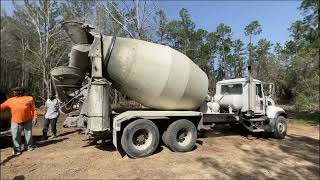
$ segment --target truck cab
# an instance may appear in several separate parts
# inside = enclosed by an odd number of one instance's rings
[[[267,106],[274,105],[274,101],[271,98],[271,96],[266,96],[263,87],[263,83],[257,79],[253,79],[251,83],[248,83],[247,78],[240,78],[236,79],[232,79],[220,81],[216,84],[216,92],[214,96],[214,101],[218,102],[222,107],[226,107],[230,106],[234,112],[235,111],[243,112],[252,111],[256,115],[265,115]]]
[[[216,92],[213,99],[219,106],[219,111],[213,113],[225,113],[234,114],[234,117],[239,121],[235,121],[240,123],[246,127],[249,131],[256,132],[266,132],[272,134],[277,138],[284,138],[286,134],[287,128],[287,120],[285,119],[287,115],[284,110],[280,107],[276,106],[273,100],[272,101],[273,84],[269,83],[264,83],[259,80],[249,77],[247,78],[241,78],[224,80],[217,82],[216,87]],[[264,88],[265,86],[267,90],[265,92]]]

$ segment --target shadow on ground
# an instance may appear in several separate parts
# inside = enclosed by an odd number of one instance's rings
[[[278,142],[269,144],[273,146],[278,146],[282,153],[273,153],[269,150],[259,149],[254,147],[251,149],[247,149],[239,144],[235,144],[235,148],[248,154],[251,156],[246,156],[241,159],[241,163],[248,164],[254,168],[253,172],[247,173],[243,171],[241,166],[236,163],[229,164],[224,162],[221,162],[211,157],[207,156],[197,158],[198,162],[202,163],[203,167],[208,167],[218,171],[223,174],[233,179],[267,179],[265,178],[274,179],[283,179],[287,180],[304,178],[307,179],[319,179],[320,166],[319,149],[319,140],[310,137],[292,134],[286,136],[286,138],[282,140],[276,140]],[[230,131],[230,127],[226,126],[218,126],[213,128],[217,132],[212,132],[212,129],[204,131],[205,137],[217,137],[233,135],[249,136],[253,136],[257,138],[266,138],[262,135],[248,132],[240,132],[237,130]],[[303,165],[299,163],[299,160],[292,162],[292,159],[298,159],[306,161],[308,165]],[[276,164],[281,169],[275,169],[273,168]],[[270,143],[274,141],[273,139],[270,139]],[[292,166],[295,168],[288,168],[288,166]],[[216,174],[211,174],[213,178]]]
[[[67,132],[60,134],[55,138],[54,139],[42,140],[43,136],[41,135],[33,135],[33,139],[34,143],[37,147],[41,147],[46,146],[48,145],[57,143],[67,139],[69,138],[63,137],[71,134],[76,133],[80,133],[83,131],[80,129],[75,129],[77,130]],[[12,141],[12,140],[11,136],[2,136],[4,137],[0,137],[0,149],[3,149],[8,148],[13,146]],[[24,143],[25,142],[24,137],[23,135],[22,137],[22,143]]]
[[[62,138],[53,139],[42,141],[37,141],[35,144],[35,148],[39,148],[53,144],[55,144],[63,141],[67,139],[70,139],[65,137],[64,137]],[[17,158],[15,157],[19,157],[15,155],[12,155],[3,160],[0,164],[3,165],[12,159]],[[39,139],[43,136],[39,137],[37,135],[35,139],[39,138]],[[10,144],[8,143],[4,144],[7,146]],[[12,146],[11,137],[10,139],[11,144]],[[7,138],[6,141],[9,141]],[[8,147],[13,147],[11,146],[10,146]],[[6,146],[5,148],[7,148]],[[23,151],[22,153],[24,153]]]
[[[98,149],[104,151],[108,151],[112,152],[114,151],[118,151],[122,157],[126,156],[126,154],[123,149],[122,149],[120,144],[118,144],[118,149],[114,146],[112,141],[110,140],[97,140],[94,139],[90,140],[86,140],[89,142],[85,145],[81,147],[88,147],[93,146]],[[158,147],[155,151],[151,156],[161,152],[163,149],[161,142]]]
[[[198,138],[220,137],[231,136],[240,136],[245,137],[249,139],[255,139],[262,138],[266,139],[270,137],[270,136],[264,133],[258,132],[260,133],[254,133],[249,131],[244,127],[242,125],[238,125],[234,127],[231,126],[227,124],[228,125],[217,125],[209,127],[205,129],[202,129],[198,134]]]
[[[39,135],[33,136],[33,139],[35,148],[39,148],[53,144],[55,144],[63,141],[68,139],[70,138],[64,137],[64,136],[75,133],[80,132],[82,131],[78,129],[76,130],[60,134],[55,138],[46,140],[42,140],[43,136],[41,135]],[[11,136],[3,136],[5,137],[0,137],[0,141],[1,141],[0,145],[0,149],[10,148],[13,146]],[[3,165],[9,161],[17,157],[19,157],[15,155],[10,155],[12,156],[9,156],[0,163],[2,165]],[[25,144],[24,136],[22,136],[22,143]],[[18,177],[18,178],[22,179],[19,177]],[[26,150],[26,147],[25,148]]]
[[[17,176],[16,176],[12,179],[15,180],[22,180],[26,179],[24,175],[19,175]]]

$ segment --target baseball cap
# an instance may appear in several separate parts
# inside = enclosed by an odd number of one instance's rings
[[[21,87],[17,86],[17,87],[12,88],[12,91],[23,91],[25,90]]]

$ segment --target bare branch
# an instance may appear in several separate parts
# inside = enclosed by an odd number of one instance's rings
[[[123,28],[121,29],[124,29],[130,36],[131,37],[133,38],[134,37],[128,29],[127,27],[114,17],[110,11],[107,6],[105,6],[106,10],[106,11],[110,16],[110,18],[111,16],[113,20]]]
[[[118,9],[112,2],[112,0],[110,3],[116,11],[125,21],[129,23],[133,23],[135,21],[131,20],[130,20],[120,11]]]

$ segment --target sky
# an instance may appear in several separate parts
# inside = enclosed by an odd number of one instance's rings
[[[167,16],[170,20],[179,18],[179,10],[182,8],[186,8],[189,12],[193,21],[196,25],[196,28],[201,28],[211,32],[215,30],[219,23],[223,23],[231,27],[233,34],[233,38],[237,39],[239,38],[247,43],[249,38],[244,35],[244,29],[251,21],[258,20],[262,26],[262,33],[258,36],[254,37],[253,41],[255,42],[259,39],[265,38],[269,40],[273,43],[279,42],[283,45],[289,38],[289,34],[288,29],[293,22],[303,18],[300,10],[297,9],[302,1],[276,1],[272,0],[266,1],[239,1],[219,1],[214,0],[210,1],[160,1],[159,3],[161,8],[165,11]]]
[[[181,8],[185,8],[189,11],[191,18],[195,23],[197,28],[201,28],[210,32],[214,31],[219,23],[223,23],[231,27],[232,29],[234,39],[240,39],[247,43],[249,38],[244,35],[244,29],[251,21],[258,20],[262,26],[262,33],[259,35],[254,37],[253,42],[256,42],[260,39],[265,38],[269,40],[273,43],[279,42],[283,45],[289,38],[289,34],[288,29],[293,22],[303,18],[301,13],[298,9],[301,1],[290,0],[274,1],[276,0],[262,1],[256,0],[246,1],[242,0],[234,1],[226,0],[228,1],[219,1],[215,0],[209,1],[190,1],[192,0],[184,1],[180,0],[180,1],[165,0],[163,1],[158,1],[160,8],[164,10],[169,20],[178,19],[179,17],[179,11]],[[7,0],[1,0],[1,7],[7,11],[8,15],[12,15],[13,9],[11,1]]]

